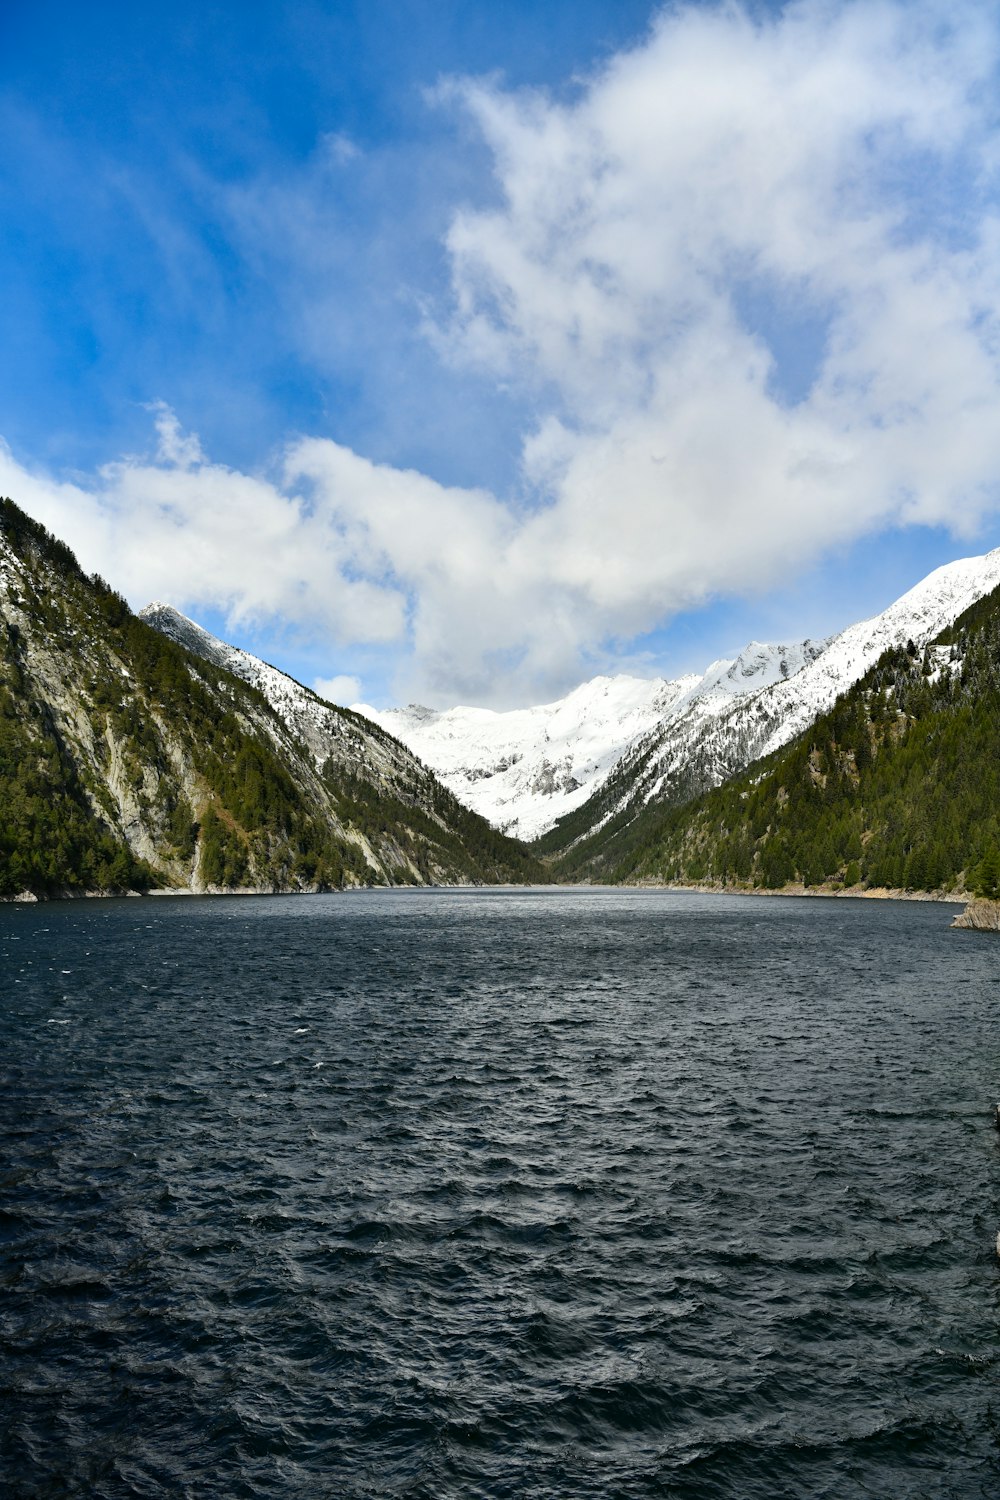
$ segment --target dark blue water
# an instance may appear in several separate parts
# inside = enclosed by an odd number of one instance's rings
[[[2,1138],[0,1357],[1,1489],[10,1496],[675,1497],[991,1497],[1000,1496],[1000,1264],[1000,1141],[990,1115],[1000,1091],[1000,939],[948,930],[949,907],[565,891],[372,893],[316,898],[94,902],[0,911]]]

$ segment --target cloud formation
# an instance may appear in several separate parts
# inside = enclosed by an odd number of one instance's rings
[[[212,608],[225,612],[232,624],[290,622],[340,641],[401,641],[405,632],[405,600],[395,587],[360,576],[354,557],[355,540],[340,530],[337,514],[309,504],[271,477],[250,475],[192,458],[198,440],[175,431],[171,412],[165,453],[162,431],[156,458],[131,457],[105,466],[93,480],[68,484],[29,470],[0,445],[0,493],[9,495],[74,548],[86,570],[101,572],[137,606],[157,597],[183,609]]]
[[[988,417],[1000,394],[996,119],[988,100],[997,62],[997,19],[990,7],[881,3],[800,4],[762,21],[732,6],[666,12],[641,47],[618,57],[569,104],[471,81],[450,87],[483,131],[494,158],[499,202],[455,217],[449,237],[457,309],[445,336],[452,355],[536,386],[547,413],[524,444],[524,471],[542,505],[523,529],[523,546],[548,560],[552,585],[584,593],[607,629],[627,634],[713,593],[765,585],[830,544],[892,522],[942,524],[968,534],[997,502],[1000,426]],[[790,340],[801,357],[811,339],[814,368],[803,392],[790,399],[776,349]]]
[[[341,706],[354,704],[360,700],[363,689],[361,679],[347,674],[342,674],[329,678],[316,678],[313,683],[313,690],[326,701]]]
[[[644,40],[559,99],[482,80],[452,80],[437,96],[471,120],[491,153],[490,202],[455,213],[446,241],[453,297],[432,332],[444,358],[530,396],[535,419],[523,436],[520,493],[506,498],[374,462],[327,438],[295,439],[268,473],[249,475],[212,463],[166,405],[154,403],[157,454],[110,464],[92,481],[64,485],[30,473],[0,451],[0,489],[20,500],[139,603],[151,597],[226,610],[233,621],[290,621],[344,643],[394,643],[401,655],[400,691],[435,700],[520,701],[570,686],[604,642],[629,639],[710,598],[764,588],[838,544],[895,524],[944,525],[965,536],[998,508],[1000,377],[1000,137],[994,107],[999,22],[991,4],[965,4],[957,17],[938,3],[804,3],[761,18],[731,4],[664,11]]]

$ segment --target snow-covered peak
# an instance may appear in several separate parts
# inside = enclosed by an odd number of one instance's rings
[[[266,665],[240,648],[234,647],[222,641],[171,606],[160,601],[154,601],[138,612],[140,619],[201,657],[249,681],[256,677]]]
[[[928,642],[976,600],[1000,585],[1000,549],[981,557],[960,560],[937,569],[882,613],[825,640],[776,645],[752,641],[735,657],[713,662],[704,673],[674,680],[600,676],[579,686],[557,702],[503,713],[459,706],[439,713],[425,708],[379,711],[357,704],[358,710],[391,731],[432,767],[461,800],[496,824],[525,838],[541,836],[562,816],[585,803],[627,755],[642,779],[641,795],[652,798],[672,784],[688,786],[721,781],[751,761],[785,744],[827,709],[890,647]]]
[[[576,687],[562,699],[528,708],[503,711],[461,706],[438,712],[422,707],[380,711],[359,703],[353,707],[391,732],[429,764],[462,801],[497,825],[523,838],[536,838],[589,798],[631,745],[698,702],[706,713],[720,713],[739,697],[785,677],[815,657],[821,646],[808,642],[790,647],[753,643],[735,658],[714,663],[704,675],[690,674],[674,680],[601,675]]]
[[[830,642],[805,640],[791,645],[751,642],[733,659],[723,659],[713,662],[676,706],[678,710],[696,702],[706,707],[710,704],[720,709],[733,700],[767,687],[786,681],[822,654]]]
[[[461,800],[495,824],[523,838],[537,837],[559,817],[585,801],[635,737],[648,731],[697,679],[684,677],[674,682],[621,675],[596,677],[555,702],[505,712],[463,705],[439,712],[419,706],[381,711],[360,703],[353,708],[389,731],[429,764]]]
[[[880,614],[852,625],[831,640],[820,656],[806,667],[787,685],[778,684],[762,696],[762,707],[780,719],[758,753],[767,754],[791,740],[831,706],[837,697],[862,677],[887,649],[904,646],[909,641],[922,648],[976,601],[1000,586],[1000,547],[982,556],[957,560],[936,569]]]

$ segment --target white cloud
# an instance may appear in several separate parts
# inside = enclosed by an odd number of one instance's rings
[[[226,611],[232,623],[290,621],[339,641],[400,641],[405,629],[405,601],[393,583],[359,575],[352,562],[350,542],[339,529],[337,515],[328,508],[308,506],[304,498],[268,478],[246,474],[206,462],[185,469],[171,461],[128,458],[108,465],[90,482],[62,483],[19,464],[6,446],[0,444],[0,488],[74,548],[86,570],[101,572],[137,606],[158,597],[184,608],[212,607]],[[187,441],[177,433],[181,452]]]
[[[349,706],[359,702],[362,696],[362,685],[359,678],[343,674],[327,678],[316,678],[313,684],[313,690],[321,697],[334,705]]]
[[[453,357],[535,385],[542,416],[524,445],[525,474],[542,504],[517,538],[525,572],[535,559],[554,588],[575,591],[592,604],[595,630],[630,633],[710,594],[765,585],[830,544],[891,522],[917,520],[968,532],[996,505],[1000,427],[990,416],[1000,396],[997,214],[985,177],[995,159],[994,121],[987,102],[997,63],[997,17],[990,6],[965,5],[954,19],[938,4],[802,4],[760,21],[731,5],[666,11],[641,46],[616,58],[568,104],[472,81],[449,90],[472,114],[493,152],[499,203],[456,215],[449,235],[456,304],[443,337]],[[750,294],[765,298],[777,325],[793,323],[802,307],[828,323],[811,388],[799,402],[783,397],[773,351],[743,310]]]
[[[399,691],[438,700],[520,701],[566,687],[604,641],[629,639],[711,596],[766,587],[838,544],[890,525],[917,522],[968,534],[997,506],[1000,451],[1000,215],[995,197],[999,139],[991,104],[999,52],[996,8],[968,2],[955,14],[935,3],[805,1],[759,19],[731,4],[664,11],[642,43],[579,84],[570,102],[477,81],[454,81],[444,93],[472,117],[493,155],[494,202],[455,213],[447,239],[454,299],[436,334],[446,356],[531,395],[537,417],[522,446],[523,493],[511,500],[373,462],[326,438],[295,440],[272,475],[245,475],[210,462],[166,406],[156,404],[157,458],[111,464],[91,484],[58,485],[0,455],[0,484],[138,602],[155,596],[228,610],[233,620],[289,621],[344,643],[393,643],[401,658]],[[811,341],[798,391],[784,378],[780,349]]]
[[[8,494],[75,549],[85,569],[106,575],[137,607],[157,597],[195,614],[208,607],[225,611],[235,632],[243,623],[288,625],[339,645],[391,643],[400,653],[399,691],[426,697],[516,698],[535,684],[566,680],[588,635],[587,603],[549,589],[543,565],[523,551],[520,525],[511,510],[486,492],[443,486],[423,475],[376,464],[331,441],[315,439],[292,444],[277,477],[247,475],[206,461],[191,469],[131,458],[107,465],[92,482],[68,484],[29,470],[0,445],[0,493]]]
[[[197,434],[185,434],[176,415],[165,401],[159,400],[147,404],[147,409],[155,414],[154,423],[158,437],[157,458],[160,463],[186,469],[204,462],[204,455]]]

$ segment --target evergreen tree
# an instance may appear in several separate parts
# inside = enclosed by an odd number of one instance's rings
[[[977,867],[973,881],[973,889],[976,894],[991,900],[1000,899],[1000,855],[995,847],[991,847],[987,852]]]

